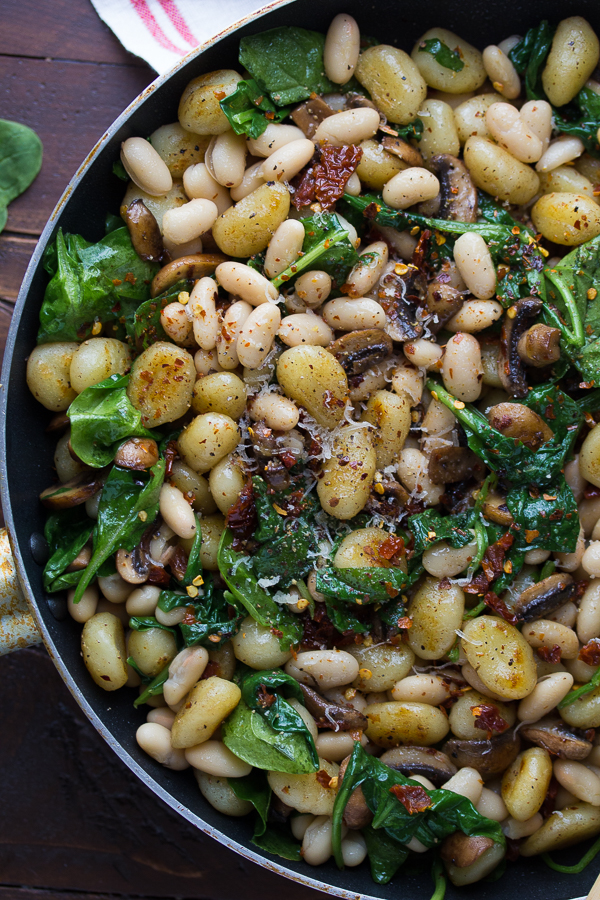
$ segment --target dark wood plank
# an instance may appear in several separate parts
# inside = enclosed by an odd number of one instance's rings
[[[44,3],[37,0],[2,0],[2,26],[0,30],[0,54],[15,56],[77,60],[94,62],[119,63],[146,67],[144,62],[126,51],[112,32],[98,16],[89,0],[54,0],[50,3]]]
[[[2,808],[11,814],[0,815],[0,880],[3,884],[53,888],[52,900],[68,900],[60,891],[94,891],[89,900],[105,900],[96,894],[132,894],[150,897],[179,897],[217,900],[263,900],[284,890],[287,900],[318,900],[318,894],[249,863],[201,833],[159,801],[128,770],[102,740],[77,707],[43,648],[37,647],[0,658],[0,678],[3,700],[3,717],[0,738],[0,770],[2,774]],[[47,893],[10,889],[0,894],[0,900],[45,900]]]
[[[10,205],[7,230],[29,235],[39,235],[67,183],[91,148],[117,116],[153,78],[153,72],[147,67],[26,59],[0,56],[0,82],[4,88],[0,95],[0,117],[17,119],[37,130],[44,146],[44,159],[40,173],[31,187]]]
[[[0,300],[12,303],[16,301],[21,283],[29,261],[37,242],[36,238],[25,237],[20,235],[5,232],[0,235]]]

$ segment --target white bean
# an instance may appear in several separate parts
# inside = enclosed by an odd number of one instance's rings
[[[585,549],[585,543],[583,530],[581,527],[575,551],[570,553],[562,552],[555,552],[554,557],[557,567],[563,571],[572,572],[576,571],[582,563]]]
[[[250,304],[256,306],[278,299],[278,292],[271,282],[257,271],[242,263],[228,261],[218,265],[215,271],[215,275],[219,284],[226,290]]]
[[[359,670],[359,662],[347,652],[338,650],[318,650],[299,653],[296,658],[288,661],[284,670],[302,683],[323,690],[349,684],[357,677]]]
[[[367,853],[367,846],[364,838],[359,831],[349,831],[345,838],[341,841],[341,847],[343,862],[345,866],[352,867],[360,865],[366,857]]]
[[[323,758],[331,761],[340,762],[353,752],[355,740],[350,732],[340,732],[336,733],[327,731],[319,734],[315,743],[318,755]],[[365,735],[361,735],[361,745],[366,747],[368,740]]]
[[[286,144],[272,153],[261,165],[260,174],[265,181],[289,181],[300,172],[313,156],[315,150],[313,141],[304,138]]]
[[[573,686],[573,676],[565,672],[545,676],[540,679],[531,693],[519,703],[517,714],[519,720],[528,724],[536,722],[549,713],[566,695]]]
[[[447,343],[442,365],[442,374],[444,385],[459,401],[472,402],[480,396],[482,386],[483,368],[481,360],[481,352],[479,343],[474,336],[463,333],[457,333]]]
[[[288,346],[292,347],[304,344],[326,347],[334,340],[333,329],[320,317],[310,310],[306,313],[300,313],[287,316],[282,322],[278,332],[279,338]]]
[[[175,712],[168,707],[151,708],[146,717],[147,722],[161,725],[171,730],[175,716]]]
[[[492,300],[467,300],[459,311],[444,326],[451,332],[477,333],[489,327],[502,316],[504,310],[499,302]]]
[[[317,866],[323,864],[331,857],[332,852],[332,820],[330,816],[317,816],[306,830],[302,842],[302,857],[304,861],[311,865]]]
[[[311,814],[301,814],[290,817],[290,827],[293,835],[296,839],[301,841],[303,839],[307,829],[316,817]]]
[[[209,660],[208,653],[204,647],[197,646],[185,648],[177,654],[170,664],[168,677],[163,686],[163,693],[165,700],[170,707],[176,706],[199,680]],[[211,774],[221,774],[215,772]]]
[[[397,468],[398,476],[401,482],[411,493],[415,491],[420,500],[428,506],[434,506],[438,504],[444,491],[444,486],[434,484],[428,476],[428,458],[417,449],[404,447],[401,452]]]
[[[211,373],[224,371],[218,363],[218,356],[216,348],[214,350],[207,351],[200,349],[194,354],[194,364],[198,375],[207,375]]]
[[[143,724],[137,729],[136,736],[137,743],[147,753],[164,766],[173,770],[180,770],[188,768],[189,764],[182,749],[174,749],[171,745],[171,733],[169,729],[160,724],[147,722]]]
[[[215,350],[219,328],[219,319],[216,309],[216,300],[218,296],[217,286],[211,277],[203,277],[197,281],[190,295],[189,307],[192,318],[192,326],[195,340],[201,349],[207,351]]]
[[[163,217],[163,231],[166,237],[175,244],[182,244],[199,237],[210,229],[218,216],[218,210],[216,204],[210,200],[204,199],[194,199],[180,207],[172,209],[166,211]]]
[[[501,796],[489,788],[483,787],[480,798],[476,806],[477,811],[482,815],[495,821],[501,822],[508,817],[508,812]]]
[[[379,241],[369,245],[361,252],[359,262],[354,266],[349,275],[346,282],[348,288],[347,293],[349,297],[354,299],[361,297],[367,293],[378,283],[388,259],[388,248],[386,242]]]
[[[440,346],[433,341],[421,338],[404,344],[403,351],[409,361],[418,367],[428,368],[426,369],[435,368],[437,363],[441,358],[443,352]]]
[[[197,529],[196,517],[192,508],[185,498],[182,492],[177,488],[168,484],[163,484],[160,493],[160,512],[165,522],[181,538],[193,538]]]
[[[245,170],[246,142],[244,136],[235,134],[231,129],[213,137],[206,151],[205,162],[210,173],[219,184],[227,188],[234,188],[241,184]]]
[[[585,591],[580,602],[577,620],[577,633],[580,641],[584,644],[594,638],[600,637],[600,582],[592,582]]]
[[[444,784],[444,789],[468,798],[473,804],[477,804],[480,800],[483,787],[483,781],[478,771],[470,767],[463,767]]]
[[[185,306],[176,301],[166,305],[160,315],[160,323],[165,332],[172,341],[182,344],[186,342],[192,330],[192,323],[189,317]]]
[[[503,825],[503,831],[508,838],[515,840],[531,835],[541,827],[544,821],[542,816],[539,812],[528,819],[520,821],[511,817],[507,819]]]
[[[240,201],[262,185],[264,184],[264,180],[261,174],[262,159],[246,168],[241,183],[235,187],[231,189],[230,194],[231,199],[236,202]]]
[[[300,275],[295,284],[295,291],[298,297],[310,308],[316,308],[326,301],[331,291],[332,280],[328,273],[318,270],[313,270]]]
[[[118,573],[106,576],[100,576],[98,579],[98,585],[101,592],[106,599],[112,603],[117,604],[125,603],[132,591],[132,585],[122,579]]]
[[[264,270],[267,277],[273,279],[295,262],[300,255],[305,237],[305,229],[300,221],[293,219],[287,219],[278,227],[270,241],[265,257]]]
[[[240,364],[252,369],[258,368],[270,351],[281,322],[281,315],[278,307],[269,303],[265,303],[256,307],[248,317],[240,330],[237,343],[237,353]]]
[[[232,199],[228,190],[217,182],[210,173],[205,163],[198,163],[187,168],[183,175],[183,184],[185,192],[190,199],[206,199],[215,203],[218,210],[218,215],[222,215],[232,204]]]
[[[561,785],[578,799],[583,800],[594,806],[600,806],[600,778],[586,766],[579,762],[566,759],[556,759],[553,766],[554,776]]]
[[[330,80],[337,84],[344,84],[352,77],[358,60],[360,49],[360,31],[357,23],[352,16],[345,14],[338,14],[332,21],[327,32],[324,49],[324,65],[325,73]]]
[[[546,619],[540,619],[534,622],[526,623],[522,629],[522,635],[532,648],[545,647],[551,648],[556,645],[560,646],[562,659],[576,659],[579,653],[579,644],[577,636],[573,630],[565,626]]]
[[[426,169],[414,166],[397,173],[384,185],[382,193],[384,202],[395,209],[405,209],[419,202],[433,199],[439,194],[440,188],[439,179]]]
[[[217,339],[217,353],[219,366],[225,370],[235,369],[239,364],[237,349],[237,343],[240,332],[252,311],[252,306],[245,301],[239,301],[232,304],[226,312]]]
[[[76,604],[72,602],[75,594],[75,589],[69,590],[67,596],[68,612],[74,620],[80,623],[84,623],[96,613],[99,597],[99,592],[96,584],[92,584],[84,591],[80,601]]]
[[[185,617],[186,611],[185,607],[181,607],[175,608],[167,612],[163,612],[158,606],[155,611],[155,617],[160,624],[170,627],[174,627],[176,625],[181,623]]]
[[[449,685],[440,676],[424,674],[409,676],[397,682],[391,690],[392,699],[399,701],[403,700],[421,702],[437,706],[449,698]]]
[[[519,76],[507,54],[496,45],[490,45],[483,50],[482,58],[483,64],[489,78],[495,90],[508,99],[514,99],[519,96],[521,87]]]
[[[352,174],[346,183],[345,188],[345,192],[353,196],[359,196],[361,192],[362,188],[359,176],[355,170]]]
[[[305,138],[305,136],[301,129],[296,126],[270,123],[265,130],[258,138],[248,139],[247,144],[248,150],[253,156],[262,157],[268,157],[274,152],[290,142]]]
[[[357,299],[338,298],[327,302],[322,310],[323,318],[327,324],[335,330],[350,331],[377,328],[383,328],[386,323],[386,315],[384,309],[377,301],[365,297]]]
[[[550,104],[543,100],[531,100],[524,104],[520,110],[520,116],[529,130],[539,138],[542,143],[543,153],[548,147],[552,131],[552,108]]]
[[[507,103],[498,102],[491,105],[486,112],[486,123],[491,134],[497,142],[517,159],[526,163],[537,162],[542,155],[543,147],[541,140],[534,133],[529,131],[524,121],[515,107]]]
[[[539,172],[549,172],[579,157],[585,151],[585,147],[583,143],[579,138],[572,136],[561,136],[550,144],[547,149],[537,163],[535,168]]]
[[[277,394],[267,394],[257,397],[251,404],[249,410],[251,419],[258,421],[262,420],[270,428],[276,431],[289,431],[297,426],[299,419],[299,411],[293,401]]]
[[[239,778],[247,775],[252,771],[252,766],[235,755],[220,740],[209,740],[195,746],[187,748],[184,752],[186,760],[193,768],[214,776],[226,778]]]
[[[123,142],[121,146],[121,161],[129,176],[138,187],[153,196],[162,196],[172,189],[173,183],[168,167],[151,144],[143,138],[132,137]]]
[[[379,126],[379,113],[374,109],[364,107],[340,112],[328,117],[320,123],[313,137],[314,144],[325,143],[335,146],[341,146],[347,144],[357,144],[372,137],[376,132]]]
[[[581,565],[588,575],[594,578],[600,576],[600,541],[596,540],[592,540],[586,549],[581,560]]]
[[[464,233],[458,237],[455,243],[453,254],[457,267],[469,290],[480,300],[488,300],[494,296],[496,288],[496,273],[487,244],[481,235],[473,233]]]
[[[401,396],[404,393],[408,395],[411,401],[411,407],[420,403],[423,391],[423,375],[413,363],[405,359],[394,369],[392,377],[392,386],[394,391]]]
[[[424,568],[428,573],[437,577],[454,577],[465,570],[472,561],[477,552],[477,541],[472,541],[463,547],[457,548],[452,547],[447,541],[440,541],[427,547],[423,554],[422,560]]]

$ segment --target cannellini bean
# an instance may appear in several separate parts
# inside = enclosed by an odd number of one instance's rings
[[[237,797],[229,784],[228,779],[208,774],[195,769],[194,775],[204,798],[216,809],[221,813],[228,816],[241,817],[248,815],[254,807],[250,801],[242,800]]]
[[[425,570],[430,574],[436,577],[454,577],[468,568],[477,552],[477,542],[473,541],[461,548],[455,548],[445,541],[440,541],[430,546],[424,551],[422,560]]]
[[[235,134],[231,129],[212,138],[206,152],[205,162],[210,173],[219,184],[227,188],[234,188],[241,184],[245,169],[246,144],[244,135]]]
[[[84,591],[82,596],[77,604],[73,603],[73,599],[75,594],[75,589],[69,590],[67,596],[67,607],[70,615],[76,622],[85,623],[96,613],[99,597],[98,585],[92,584]]]
[[[295,291],[298,297],[310,308],[316,308],[326,301],[331,291],[331,278],[328,273],[318,270],[312,270],[299,276],[295,283]]]
[[[372,137],[377,131],[379,124],[379,114],[377,110],[366,107],[348,110],[329,116],[320,123],[312,139],[315,144],[324,143],[336,146],[341,146],[347,144],[358,144],[362,141]]]
[[[584,555],[585,547],[584,535],[581,527],[575,551],[570,553],[555,552],[554,557],[557,567],[564,571],[571,572],[575,572],[581,564]]]
[[[207,351],[200,349],[194,354],[194,364],[198,375],[207,375],[212,372],[216,372],[223,371],[218,362],[218,356],[216,348],[209,351]]]
[[[573,676],[568,673],[558,673],[546,676],[539,681],[531,694],[520,702],[517,713],[519,720],[526,723],[533,723],[538,721],[552,710],[566,695],[573,686]]]
[[[180,460],[176,460],[172,467],[170,482],[177,487],[191,500],[192,508],[204,516],[214,513],[216,509],[216,505],[211,495],[206,478],[195,472],[188,466]]]
[[[170,732],[175,716],[175,712],[168,707],[165,706],[151,709],[147,715],[147,722],[151,723],[155,723],[167,728]]]
[[[585,765],[576,761],[565,759],[558,759],[554,761],[554,776],[561,785],[578,799],[585,801],[593,806],[600,806],[600,778]]]
[[[526,641],[534,648],[543,647],[551,648],[556,645],[560,646],[562,659],[575,659],[579,653],[579,644],[577,636],[573,630],[550,620],[541,619],[524,625],[521,632]]]
[[[444,491],[444,487],[436,484],[430,479],[427,473],[428,469],[428,459],[420,450],[404,447],[400,454],[400,458],[397,467],[397,473],[401,482],[411,493],[415,492],[421,501],[427,506],[434,506],[438,504]]]
[[[485,112],[494,103],[503,100],[502,95],[498,93],[486,93],[469,98],[454,108],[454,117],[460,142],[464,145],[470,136],[477,136],[485,138],[492,138],[486,123]]]
[[[519,160],[526,163],[537,162],[542,155],[543,147],[541,140],[534,133],[529,131],[524,121],[515,107],[507,103],[495,103],[490,106],[486,112],[486,123],[491,134],[498,144]]]
[[[114,604],[118,604],[125,603],[132,591],[132,585],[122,579],[118,572],[108,576],[102,576],[98,577],[98,586],[103,596],[110,602]]]
[[[543,100],[531,100],[524,104],[520,110],[520,115],[529,131],[536,135],[542,143],[543,152],[545,152],[549,145],[552,129],[552,108],[550,104]]]
[[[315,744],[318,755],[328,760],[336,762],[340,762],[348,756],[354,750],[355,739],[350,732],[341,732],[336,733],[327,731],[321,733],[316,739]],[[363,734],[360,742],[362,746],[367,746],[368,740]]]
[[[413,406],[420,403],[423,391],[423,376],[415,364],[405,359],[393,370],[392,379],[392,388],[400,397],[404,394],[408,395]]]
[[[189,317],[185,306],[177,301],[167,305],[161,312],[160,317],[160,323],[163,329],[172,341],[183,344],[186,341],[192,330],[192,323]]]
[[[165,522],[179,537],[190,538],[195,535],[197,528],[196,518],[191,507],[180,490],[168,484],[164,484],[161,489],[160,496],[160,512]]]
[[[577,158],[585,151],[585,147],[583,143],[579,138],[572,136],[561,136],[550,144],[536,165],[537,172],[549,172]]]
[[[104,690],[109,691],[117,690],[126,684],[128,676],[126,662],[127,655],[123,627],[117,616],[107,612],[98,612],[85,622],[81,636],[81,650],[84,663],[96,684]]]
[[[577,618],[577,634],[581,642],[585,644],[592,639],[600,636],[600,582],[592,582],[585,591],[579,605],[579,610]]]
[[[507,54],[496,45],[490,45],[483,50],[482,58],[483,64],[489,78],[495,90],[508,99],[514,99],[519,96],[521,88],[519,76]]]
[[[543,88],[551,103],[556,106],[561,106],[573,99],[593,72],[598,62],[600,51],[600,44],[594,31],[588,22],[580,16],[573,16],[561,21],[557,27],[542,75]]]
[[[413,675],[398,681],[391,690],[392,699],[400,701],[413,701],[426,703],[437,706],[449,698],[449,684],[439,676],[433,675]]]
[[[461,275],[470,291],[480,300],[488,300],[494,296],[496,287],[496,274],[489,250],[485,241],[482,236],[474,233],[464,233],[457,238],[454,248],[454,259]]]
[[[173,183],[168,167],[151,144],[143,138],[133,137],[123,142],[121,146],[121,161],[129,176],[137,186],[152,196],[162,196],[172,189]]]
[[[293,347],[305,344],[326,347],[333,341],[334,337],[333,331],[330,327],[322,318],[311,311],[290,315],[284,318],[278,332],[278,337],[288,346]]]
[[[203,199],[211,201],[217,206],[218,215],[222,215],[232,204],[232,198],[228,190],[215,180],[204,162],[187,167],[183,175],[183,185],[185,192],[190,199]]]
[[[217,339],[217,348],[218,362],[221,368],[228,370],[235,369],[239,364],[237,349],[237,343],[240,332],[252,311],[252,306],[244,300],[232,304],[226,312]]]
[[[571,628],[575,625],[577,618],[578,610],[574,603],[568,602],[560,607],[553,613],[546,616],[549,620],[554,621]]]
[[[483,781],[480,774],[476,769],[469,767],[463,767],[444,784],[444,789],[460,795],[466,797],[475,805],[480,801],[483,786]]]
[[[199,680],[208,662],[208,653],[204,647],[188,647],[179,652],[169,666],[169,675],[163,686],[163,694],[168,706],[175,707]]]
[[[352,867],[360,865],[367,856],[367,848],[365,839],[359,831],[349,831],[347,835],[342,839],[341,846],[343,862],[345,866]]]
[[[581,565],[588,575],[594,578],[600,576],[600,541],[596,540],[590,543],[586,549],[581,560]]]
[[[392,177],[383,187],[383,198],[384,202],[396,209],[405,209],[417,203],[432,199],[437,196],[440,190],[440,185],[437,177],[427,170],[419,167],[410,167]]]
[[[600,809],[582,801],[578,801],[571,806],[552,813],[538,830],[519,846],[521,856],[527,857],[559,849],[595,836],[600,832]]]
[[[269,303],[263,303],[252,311],[244,323],[239,332],[236,350],[240,364],[252,369],[258,369],[271,349],[272,345],[281,323],[281,314],[278,307]]]
[[[231,200],[237,202],[245,198],[265,182],[261,174],[262,160],[251,165],[245,171],[241,183],[235,187],[231,188],[230,193]]]
[[[268,157],[274,152],[287,144],[305,137],[301,129],[296,126],[287,124],[278,124],[270,123],[262,134],[257,138],[248,139],[247,144],[248,149],[251,155],[259,157]]]
[[[302,683],[320,690],[325,690],[342,685],[350,684],[358,675],[359,665],[356,659],[347,652],[338,650],[324,651],[317,650],[304,652],[297,654],[296,658],[288,661],[285,667],[287,673]]]
[[[384,267],[388,260],[388,248],[386,242],[379,241],[369,245],[361,252],[359,261],[353,268],[348,277],[346,282],[348,289],[347,293],[350,298],[358,298],[369,292],[378,282],[383,272]]]
[[[315,816],[308,814],[301,814],[290,817],[290,828],[294,837],[298,840],[302,840],[307,829],[314,820]]]
[[[164,613],[158,606],[154,612],[158,623],[171,627],[181,623],[185,617],[186,613],[186,610],[184,606],[176,608]]]
[[[383,328],[386,323],[386,315],[382,306],[375,300],[365,297],[357,299],[347,299],[342,297],[327,302],[322,310],[322,316],[326,323],[335,330],[350,331],[377,328]]]
[[[482,385],[483,369],[481,359],[481,352],[479,343],[474,336],[459,332],[447,342],[446,349],[442,363],[442,376],[445,388],[460,401],[472,402],[480,396]]]
[[[344,84],[352,77],[358,60],[360,49],[360,33],[358,25],[353,17],[346,14],[338,14],[332,21],[327,32],[324,49],[324,63],[325,73],[330,80],[337,84]]]
[[[136,737],[137,742],[142,749],[165,767],[176,771],[188,768],[189,764],[185,757],[184,752],[171,746],[171,731],[159,723],[143,723],[137,730]]]
[[[292,219],[288,219],[280,225],[274,234],[267,249],[264,265],[265,274],[270,278],[274,278],[294,263],[300,255],[305,236],[304,227],[300,221]]]
[[[503,825],[503,830],[506,836],[514,841],[524,837],[527,837],[537,831],[542,826],[544,819],[540,813],[536,813],[535,815],[526,820],[522,821],[509,817]]]
[[[219,326],[219,321],[215,303],[218,294],[214,279],[205,276],[197,281],[190,295],[189,307],[192,318],[192,325],[195,339],[202,350],[213,350],[216,345]]]
[[[330,857],[332,853],[332,821],[331,816],[317,816],[306,830],[302,842],[302,857],[304,861],[311,865],[320,865],[326,862]]]
[[[502,798],[511,816],[519,821],[526,821],[538,812],[544,801],[553,774],[552,763],[548,751],[539,747],[534,747],[520,753],[510,767],[505,771],[502,781]]]
[[[445,325],[446,329],[453,332],[477,333],[489,327],[502,316],[504,311],[500,303],[490,300],[467,300],[462,307]]]
[[[353,196],[359,196],[361,192],[362,188],[359,176],[355,170],[352,174],[346,183],[345,188],[345,192]]]
[[[193,240],[208,231],[214,223],[218,215],[217,205],[208,199],[193,199],[184,205],[175,209],[167,210],[164,215],[162,224],[164,233],[167,239],[175,244],[181,244]]]
[[[481,793],[479,800],[476,805],[477,811],[482,815],[495,821],[502,822],[507,818],[508,812],[501,796],[489,788],[483,787]]]
[[[237,778],[244,777],[251,772],[252,766],[235,755],[219,740],[208,740],[195,746],[187,748],[183,753],[188,764],[198,770],[214,776],[226,778]]]
[[[441,359],[443,352],[440,346],[433,341],[425,339],[419,339],[404,343],[403,351],[408,360],[415,366],[430,369],[437,368],[436,364]]]
[[[261,165],[260,173],[262,178],[269,181],[290,181],[311,159],[315,150],[313,142],[303,137],[301,140],[293,141],[274,151]]]
[[[539,178],[535,171],[503,149],[486,138],[475,135],[467,138],[464,149],[464,161],[476,186],[499,198],[519,205],[528,203],[539,190]]]
[[[215,271],[215,275],[219,284],[227,291],[254,306],[278,300],[278,291],[270,281],[258,272],[245,264],[228,261],[218,265]]]
[[[289,431],[297,426],[299,419],[299,411],[293,401],[276,394],[266,394],[253,400],[250,409],[250,418],[256,421],[264,421],[267,426],[277,431]]]

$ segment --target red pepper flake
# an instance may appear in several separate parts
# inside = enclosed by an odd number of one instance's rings
[[[516,625],[518,621],[518,619],[508,608],[504,602],[498,596],[494,591],[488,591],[484,597],[484,603],[492,609],[506,621],[511,624]]]
[[[252,482],[249,478],[242,490],[227,514],[226,519],[226,527],[230,528],[233,533],[236,540],[248,540],[254,533],[258,523],[255,500]]]
[[[323,394],[323,404],[326,409],[330,410],[338,408],[342,408],[345,406],[345,402],[338,398],[336,398],[331,390],[325,390]]]
[[[537,649],[537,653],[540,658],[546,662],[553,665],[559,663],[561,660],[561,649],[559,645],[556,644],[551,647],[542,646]]]
[[[320,769],[316,775],[316,779],[324,788],[328,789],[331,780],[331,776],[324,770]]]
[[[527,543],[532,543],[540,534],[539,530],[531,529],[533,530],[529,530],[525,529],[525,539]]]
[[[174,462],[179,458],[176,441],[172,440],[167,443],[164,455],[166,464],[165,469],[165,479],[170,479],[172,472]]]
[[[400,801],[410,815],[424,811],[432,806],[432,801],[423,787],[416,785],[395,785],[390,788],[390,792]]]
[[[270,631],[272,634],[278,638],[283,638],[283,632],[278,629],[274,628],[271,628]]]
[[[286,469],[290,469],[296,464],[297,460],[293,453],[288,450],[286,450],[278,455]]]
[[[119,286],[122,284],[122,280],[120,279],[112,279],[112,282],[114,286]]]
[[[124,280],[128,283],[132,285],[135,285],[137,280],[133,273],[130,272],[125,275]]]
[[[581,648],[578,658],[586,664],[595,667],[600,665],[600,639],[595,638],[592,639]]]
[[[401,629],[406,629],[406,630],[410,629],[413,625],[413,621],[410,617],[406,616],[407,617],[399,617],[397,621],[397,627]]]
[[[187,606],[182,623],[188,625],[193,625],[197,623],[197,619],[195,613],[195,608],[192,606]]]
[[[488,741],[491,737],[492,733],[501,733],[508,728],[508,724],[500,715],[497,708],[490,704],[481,704],[470,708],[475,720],[473,724],[476,729],[482,730],[488,733]]]
[[[151,372],[146,370],[144,370],[139,373],[139,377],[144,381],[150,385],[153,381],[153,376]]]
[[[268,692],[264,684],[260,684],[257,693],[257,700],[260,706],[264,709],[266,709],[273,705],[276,701],[276,696]]]

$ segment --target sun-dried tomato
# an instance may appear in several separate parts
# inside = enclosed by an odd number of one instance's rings
[[[406,554],[405,547],[405,542],[403,538],[394,535],[390,535],[378,548],[378,555],[383,559],[393,562],[397,556],[403,558]]]
[[[321,769],[316,774],[316,779],[324,788],[328,789],[331,781],[331,777],[325,770]]]
[[[149,572],[147,580],[147,583],[164,587],[170,584],[171,578],[170,573],[161,565],[157,565],[151,564],[149,567]]]
[[[514,537],[510,532],[506,532],[500,539],[488,547],[481,562],[481,566],[490,584],[504,572],[504,561],[506,553],[510,548],[514,541]]]
[[[177,444],[174,440],[167,443],[164,454],[166,464],[165,469],[165,479],[168,480],[172,474],[173,463],[180,457],[177,450]]]
[[[241,541],[249,539],[254,533],[258,523],[254,493],[252,482],[249,478],[241,491],[238,497],[227,514],[226,519],[226,526],[232,531],[235,541]]]
[[[510,611],[504,602],[494,591],[488,591],[483,598],[485,604],[493,610],[507,622],[514,625],[518,623],[518,618]]]
[[[508,728],[508,724],[500,715],[497,708],[490,704],[480,704],[470,708],[475,720],[473,724],[476,729],[482,730],[488,732],[488,741],[493,733],[501,733]]]
[[[593,638],[581,648],[578,658],[586,664],[592,666],[596,666],[600,665],[600,639],[596,638]]]
[[[559,645],[556,644],[551,647],[546,647],[542,646],[536,649],[538,656],[545,661],[551,664],[558,664],[561,660],[561,649]]]
[[[324,209],[331,208],[338,198],[343,196],[346,183],[356,169],[363,155],[363,151],[360,147],[353,145],[346,145],[339,147],[327,145],[321,148],[319,162],[314,166],[315,188],[315,194],[316,198]]]
[[[410,815],[422,812],[432,806],[432,801],[423,787],[416,785],[395,785],[390,788],[390,792],[399,800],[406,809]]]
[[[201,676],[200,680],[204,680],[211,677],[216,675],[218,676],[221,671],[220,665],[217,661],[213,660],[209,660],[209,661]]]
[[[328,649],[345,646],[355,643],[363,638],[350,629],[342,633],[337,630],[327,615],[325,603],[315,603],[315,614],[311,617],[308,610],[302,614],[303,635],[301,645],[301,650]],[[365,606],[364,610],[356,611],[357,616],[365,615],[370,612],[370,608]]]
[[[197,620],[195,613],[195,606],[188,606],[185,613],[183,618],[182,623],[188,625],[192,625],[196,624]]]
[[[292,180],[293,193],[292,202],[296,209],[300,209],[305,206],[309,205],[315,201],[315,182],[314,169],[309,162],[309,168],[304,171],[301,175]]]
[[[273,705],[276,701],[276,696],[268,692],[264,684],[260,684],[257,693],[257,701],[262,708],[266,709]]]

